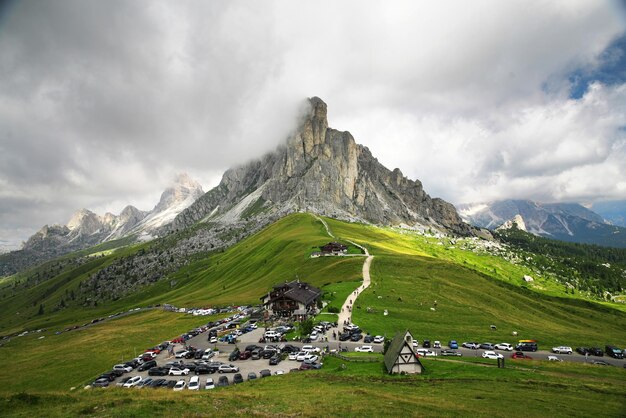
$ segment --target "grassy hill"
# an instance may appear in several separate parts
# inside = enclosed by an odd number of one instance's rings
[[[101,323],[80,331],[53,335],[55,329],[137,306],[171,303],[181,307],[255,303],[271,286],[281,281],[299,278],[337,293],[331,304],[340,307],[342,295],[347,294],[360,280],[363,257],[308,257],[313,248],[330,241],[321,223],[309,214],[291,214],[228,249],[199,257],[165,279],[125,298],[87,309],[76,306],[38,316],[35,299],[48,306],[93,272],[120,257],[128,257],[148,244],[113,250],[77,267],[67,266],[56,277],[31,288],[2,294],[1,332],[47,327],[47,332],[16,338],[0,347],[8,361],[0,378],[0,408],[15,415],[45,414],[49,416],[78,415],[122,416],[208,413],[212,410],[240,415],[300,414],[313,416],[356,414],[371,416],[413,412],[429,415],[483,414],[508,416],[511,404],[522,400],[528,415],[588,415],[600,409],[610,416],[619,416],[624,407],[623,370],[594,368],[583,365],[551,365],[533,362],[531,370],[508,369],[504,371],[472,365],[427,359],[427,374],[420,377],[385,377],[380,364],[348,366],[347,372],[331,359],[323,371],[283,376],[208,393],[194,394],[144,390],[132,392],[116,390],[67,393],[68,388],[82,385],[118,360],[208,320],[153,310]],[[538,338],[542,349],[558,344],[584,345],[626,342],[626,316],[623,305],[593,302],[565,291],[560,283],[539,275],[520,264],[511,263],[506,257],[481,250],[474,241],[426,237],[398,230],[326,220],[339,240],[350,240],[366,246],[375,257],[371,268],[372,284],[359,298],[353,313],[354,321],[372,333],[392,335],[396,330],[409,328],[418,339],[512,341],[511,331],[517,331],[520,338]],[[536,282],[526,285],[520,278],[532,272]],[[323,409],[310,407],[321,398]]]
[[[226,250],[212,253],[190,262],[166,279],[119,300],[109,300],[97,306],[86,307],[74,305],[52,313],[50,307],[57,306],[60,300],[77,291],[79,283],[98,270],[120,258],[127,257],[144,249],[149,245],[163,245],[162,242],[148,243],[126,247],[104,254],[76,267],[69,265],[52,278],[33,287],[15,291],[7,283],[0,293],[0,300],[5,308],[0,316],[0,335],[28,329],[49,328],[75,324],[131,308],[162,303],[171,303],[178,306],[198,306],[238,304],[257,304],[261,296],[274,284],[298,278],[318,286],[339,281],[352,281],[360,279],[362,259],[356,258],[337,258],[325,257],[312,259],[308,256],[315,248],[328,242],[329,238],[320,222],[306,214],[297,214],[285,218]],[[39,305],[45,305],[44,315],[38,315]]]

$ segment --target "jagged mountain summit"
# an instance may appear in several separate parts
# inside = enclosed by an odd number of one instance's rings
[[[20,250],[4,254],[0,269],[0,275],[11,274],[24,268],[55,257],[105,242],[126,237],[133,237],[140,240],[152,238],[155,231],[173,220],[177,214],[192,204],[196,199],[204,194],[201,185],[186,174],[179,174],[172,185],[163,192],[157,205],[150,211],[142,211],[131,205],[126,206],[119,215],[108,213],[101,216],[87,209],[81,209],[74,213],[67,225],[46,225],[26,241]]]
[[[48,245],[54,245],[76,243],[71,247],[85,247],[135,234],[147,236],[157,229],[170,222],[183,210],[192,204],[196,199],[204,194],[201,185],[186,174],[179,174],[172,185],[163,192],[157,205],[150,211],[142,211],[131,205],[126,206],[118,216],[110,213],[100,216],[87,209],[79,209],[65,226],[55,225],[51,227],[46,226],[32,237],[24,244],[23,249],[33,249],[40,245],[42,240],[55,237]]]
[[[620,247],[626,247],[626,229],[607,224],[601,216],[579,204],[573,203],[556,203],[548,204],[524,200],[502,200],[493,202],[458,205],[460,215],[467,222],[477,227],[495,229],[503,226],[505,229],[515,223],[519,228],[536,235],[566,241]]]
[[[431,198],[424,192],[421,182],[407,179],[399,169],[388,170],[374,158],[368,148],[357,144],[350,133],[328,128],[327,105],[318,97],[309,98],[310,109],[302,119],[297,130],[280,146],[273,152],[239,167],[226,171],[219,185],[204,195],[188,208],[181,212],[169,227],[176,229],[183,229],[199,221],[212,221],[227,223],[263,212],[272,213],[287,213],[304,210],[341,219],[357,220],[386,225],[417,225],[440,228],[460,234],[470,234],[472,229],[458,215],[453,205],[437,198]]]

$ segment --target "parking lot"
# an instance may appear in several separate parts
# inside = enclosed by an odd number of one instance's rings
[[[166,370],[163,376],[150,376],[148,370],[139,371],[140,367],[129,370],[122,376],[101,386],[118,386],[128,378],[139,376],[144,380],[150,378],[154,380],[161,379],[166,381],[157,387],[171,386],[176,382],[183,380],[187,386],[191,378],[196,375],[195,368],[210,368],[199,374],[200,382],[200,389],[205,389],[207,380],[212,380],[216,386],[219,380],[227,379],[228,385],[232,385],[237,374],[241,375],[241,383],[256,378],[271,378],[275,376],[305,369],[323,367],[324,354],[337,351],[355,351],[365,346],[372,352],[379,353],[383,350],[383,343],[364,343],[362,336],[360,341],[338,341],[339,329],[331,328],[320,334],[319,341],[306,343],[292,341],[273,343],[260,342],[266,332],[265,328],[258,328],[238,336],[236,345],[224,342],[210,343],[210,332],[201,332],[183,342],[170,343],[170,347],[157,354],[154,359],[157,368],[172,367],[189,368],[188,374],[180,376],[168,375]],[[584,356],[576,353],[556,355],[548,351],[537,351],[524,354],[534,360],[548,360],[548,355],[559,360],[592,363],[604,362],[610,365],[622,367],[625,361],[605,356],[601,358],[593,356]],[[278,364],[270,364],[270,358],[251,358],[230,360],[229,356],[237,349],[241,352],[251,345],[258,347],[260,352],[270,345],[285,348],[282,353],[273,355],[274,359],[281,359]],[[289,360],[286,344],[300,350],[305,344],[319,349],[318,358],[305,361]],[[190,358],[176,358],[175,353],[191,347],[196,350],[215,353],[210,359]],[[447,345],[425,349],[415,341],[414,349],[420,349],[420,355],[439,356],[450,354]],[[484,349],[463,348],[459,346],[455,351],[457,355],[468,357],[482,357]],[[511,358],[513,351],[498,350],[498,355],[502,355],[510,363],[525,360]],[[217,371],[219,364],[238,366],[238,371]]]

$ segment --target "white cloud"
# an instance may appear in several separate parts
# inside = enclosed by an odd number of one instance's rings
[[[428,192],[455,201],[502,197],[529,197],[552,200],[624,198],[623,139],[624,91],[619,87],[596,86],[580,102],[568,100],[566,75],[576,67],[593,68],[607,43],[626,30],[620,5],[611,2],[567,1],[388,2],[376,1],[243,2],[144,2],[67,0],[54,2],[17,2],[6,11],[0,31],[0,180],[0,224],[5,225],[0,238],[25,239],[23,230],[68,219],[72,211],[80,207],[115,211],[128,202],[144,209],[150,208],[175,172],[189,171],[207,186],[215,184],[217,173],[273,148],[292,128],[302,98],[316,94],[328,102],[330,126],[349,131],[385,164],[423,181]],[[596,179],[610,174],[616,188]]]

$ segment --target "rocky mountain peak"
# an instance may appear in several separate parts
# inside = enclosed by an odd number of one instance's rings
[[[229,222],[239,219],[246,211],[246,207],[263,207],[268,211],[287,213],[291,211],[304,210],[344,219],[353,219],[382,224],[395,224],[440,226],[458,233],[467,234],[471,232],[470,227],[462,221],[452,205],[440,199],[432,199],[423,191],[421,182],[407,179],[398,168],[392,172],[378,162],[367,148],[357,143],[349,132],[336,131],[328,126],[326,103],[317,97],[308,99],[309,106],[296,131],[275,151],[242,166],[227,170],[220,184],[179,215],[171,227],[183,228],[203,219],[209,218]]]
[[[523,231],[527,231],[526,225],[521,215],[517,214],[511,219],[505,222],[499,227],[495,230],[503,230],[512,229],[514,226],[518,229]]]
[[[159,202],[152,211],[155,212],[162,212],[172,207],[177,206],[186,201],[193,201],[204,194],[202,187],[198,182],[194,180],[186,173],[182,173],[177,175],[172,185],[166,189],[162,194]]]

